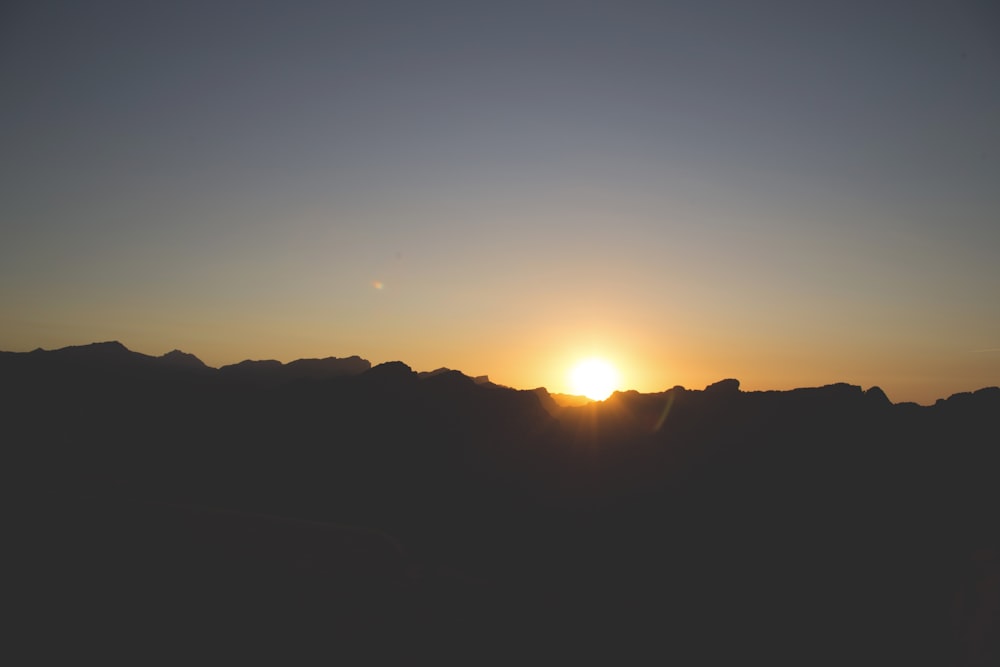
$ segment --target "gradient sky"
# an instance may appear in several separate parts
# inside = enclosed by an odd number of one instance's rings
[[[625,387],[653,391],[738,377],[744,389],[780,389],[838,382],[883,387],[892,400],[928,403],[952,393],[1000,383],[1000,13],[987,2],[510,2],[106,2],[5,2],[0,19],[0,349],[20,351],[114,339],[149,355],[180,348],[215,366],[247,359],[362,355],[375,363],[399,358],[420,371],[447,366],[517,387],[568,391],[567,370],[580,356],[601,355],[619,365]]]

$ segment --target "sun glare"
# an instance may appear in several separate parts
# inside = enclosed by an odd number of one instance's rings
[[[619,380],[619,374],[613,365],[603,359],[591,358],[580,361],[573,367],[570,376],[572,390],[575,394],[585,396],[593,400],[603,400],[607,398],[618,388]]]

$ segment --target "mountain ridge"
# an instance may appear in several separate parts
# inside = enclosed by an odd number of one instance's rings
[[[37,348],[29,352],[0,351],[0,362],[15,363],[27,359],[54,361],[89,366],[121,367],[129,364],[208,372],[231,377],[280,380],[325,379],[360,375],[382,366],[378,374],[398,373],[401,377],[413,373],[421,380],[444,374],[458,373],[480,386],[503,387],[490,381],[488,375],[471,376],[453,369],[442,367],[429,371],[417,372],[402,362],[385,362],[374,367],[371,362],[357,355],[344,357],[302,358],[285,363],[277,360],[247,360],[217,367],[209,366],[195,355],[175,349],[160,356],[154,356],[134,351],[117,340],[69,346],[48,350]],[[910,402],[893,403],[879,386],[866,388],[837,381],[820,386],[778,390],[741,391],[739,379],[729,378],[710,383],[702,390],[692,390],[679,386],[656,392],[638,392],[634,390],[617,390],[607,400],[622,400],[614,395],[664,395],[674,390],[701,391],[721,396],[743,393],[796,392],[818,391],[843,395],[863,393],[871,403],[887,403],[891,405],[917,405]],[[515,391],[544,391],[552,400],[548,411],[555,413],[562,409],[586,406],[594,401],[586,397],[563,393],[553,393],[542,387],[532,389],[515,389]],[[934,404],[940,404],[960,396],[995,388],[984,387],[938,398]],[[404,365],[407,372],[401,372]]]
[[[701,664],[737,664],[749,645],[762,655],[785,650],[800,665],[821,646],[847,665],[875,642],[879,664],[950,664],[955,601],[994,590],[974,568],[1000,561],[1000,490],[993,479],[1000,463],[995,420],[1000,411],[1000,387],[961,392],[930,406],[890,403],[881,390],[842,383],[783,391],[743,391],[732,377],[695,390],[677,386],[659,393],[617,392],[604,401],[560,407],[546,389],[518,390],[482,382],[451,369],[422,375],[400,360],[375,365],[360,373],[324,375],[340,362],[307,359],[304,364],[251,361],[228,371],[201,368],[180,353],[153,357],[108,342],[63,351],[0,354],[0,417],[18,511],[36,530],[20,543],[32,551],[28,580],[41,583],[44,599],[87,628],[127,627],[153,619],[171,630],[189,618],[312,622],[337,636],[357,627],[397,638],[412,629],[454,642],[456,626],[481,635],[529,622],[565,637],[606,637],[610,643],[702,657]],[[958,627],[981,627],[985,620],[970,606]],[[390,540],[360,540],[376,533]]]

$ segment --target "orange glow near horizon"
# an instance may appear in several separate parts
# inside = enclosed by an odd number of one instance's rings
[[[170,322],[154,328],[113,317],[100,307],[85,313],[97,321],[82,320],[70,326],[46,328],[40,336],[28,321],[10,321],[0,350],[18,352],[117,340],[133,351],[158,356],[176,348],[195,355],[212,368],[247,360],[275,359],[285,363],[303,358],[360,356],[374,364],[398,360],[421,372],[446,366],[472,376],[488,375],[493,382],[517,389],[546,388],[550,393],[583,394],[572,383],[572,371],[583,359],[604,358],[620,374],[615,390],[656,394],[677,385],[698,390],[724,378],[739,378],[742,391],[785,390],[843,382],[867,388],[879,385],[893,402],[911,401],[932,406],[939,398],[998,384],[995,371],[1000,355],[973,347],[947,358],[921,357],[919,344],[901,345],[888,352],[842,341],[817,355],[810,345],[784,339],[779,347],[760,337],[736,339],[673,331],[669,337],[658,334],[662,328],[622,317],[604,330],[588,329],[583,320],[548,322],[532,313],[491,324],[456,329],[452,319],[420,326],[413,320],[391,317],[385,311],[400,294],[388,288],[364,305],[381,326],[362,328],[351,317],[336,322],[336,329],[322,312],[294,327],[266,312],[241,315],[219,308],[219,318]],[[401,344],[398,332],[408,332]]]
[[[591,399],[600,401],[606,399],[619,387],[621,380],[617,369],[609,362],[603,359],[594,357],[582,360],[575,365],[570,373],[570,383],[574,393]]]

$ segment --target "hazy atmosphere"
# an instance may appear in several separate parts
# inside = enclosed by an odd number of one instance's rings
[[[892,400],[925,402],[1000,382],[1000,12],[989,2],[453,2],[13,2],[0,9],[0,348],[18,352],[114,339],[149,355],[180,348],[215,366],[251,359],[361,355],[375,363],[399,358],[419,371],[445,366],[515,387],[569,391],[568,371],[580,357],[601,356],[619,368],[622,387],[648,392],[738,377],[747,391],[840,383],[881,386]]]

